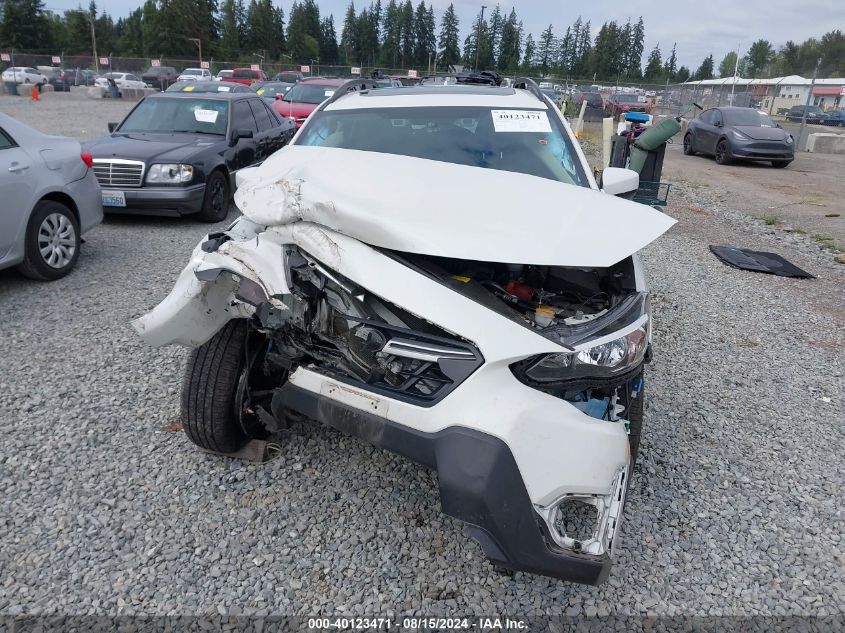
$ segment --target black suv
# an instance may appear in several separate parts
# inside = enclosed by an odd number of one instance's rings
[[[805,111],[806,111],[806,123],[823,123],[828,116],[823,112],[819,106],[811,105],[812,106],[801,105],[797,105],[790,108],[786,117],[788,121],[801,121]]]
[[[104,212],[178,216],[192,214],[202,221],[215,222],[226,219],[237,170],[258,164],[290,141],[297,129],[293,120],[280,118],[256,93],[221,93],[199,94],[165,92],[149,96],[138,103],[119,125],[109,123],[110,135],[86,144],[85,149],[93,155],[94,170],[101,188]]]
[[[141,75],[141,79],[149,86],[163,90],[176,81],[179,75],[177,71],[174,67],[164,66],[151,66]]]

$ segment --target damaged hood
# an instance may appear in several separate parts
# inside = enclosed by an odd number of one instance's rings
[[[670,228],[676,221],[650,207],[586,188],[522,174],[382,153],[321,147],[287,146],[257,167],[240,171],[235,201],[246,217],[262,225],[276,226],[302,221],[314,222],[373,246],[410,253],[493,262],[585,267],[608,267],[638,251]]]

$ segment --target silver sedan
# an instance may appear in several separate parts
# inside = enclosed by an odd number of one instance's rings
[[[69,273],[78,259],[82,235],[101,222],[103,217],[100,189],[93,172],[91,155],[83,152],[79,143],[71,138],[45,135],[24,125],[7,115],[0,113],[0,269],[16,266],[23,275],[34,279],[55,280]]]

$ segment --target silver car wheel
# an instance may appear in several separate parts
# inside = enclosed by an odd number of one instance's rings
[[[46,217],[39,228],[38,237],[38,244],[41,256],[50,267],[59,269],[68,265],[73,258],[76,248],[76,234],[73,225],[65,215],[58,213],[52,213]]]

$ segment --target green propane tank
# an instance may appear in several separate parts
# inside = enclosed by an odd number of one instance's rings
[[[644,132],[635,140],[634,145],[636,148],[647,151],[655,150],[681,130],[681,122],[675,118],[667,118]]]
[[[629,168],[637,173],[641,173],[649,153],[648,151],[638,148],[635,144],[630,147],[629,160]]]

